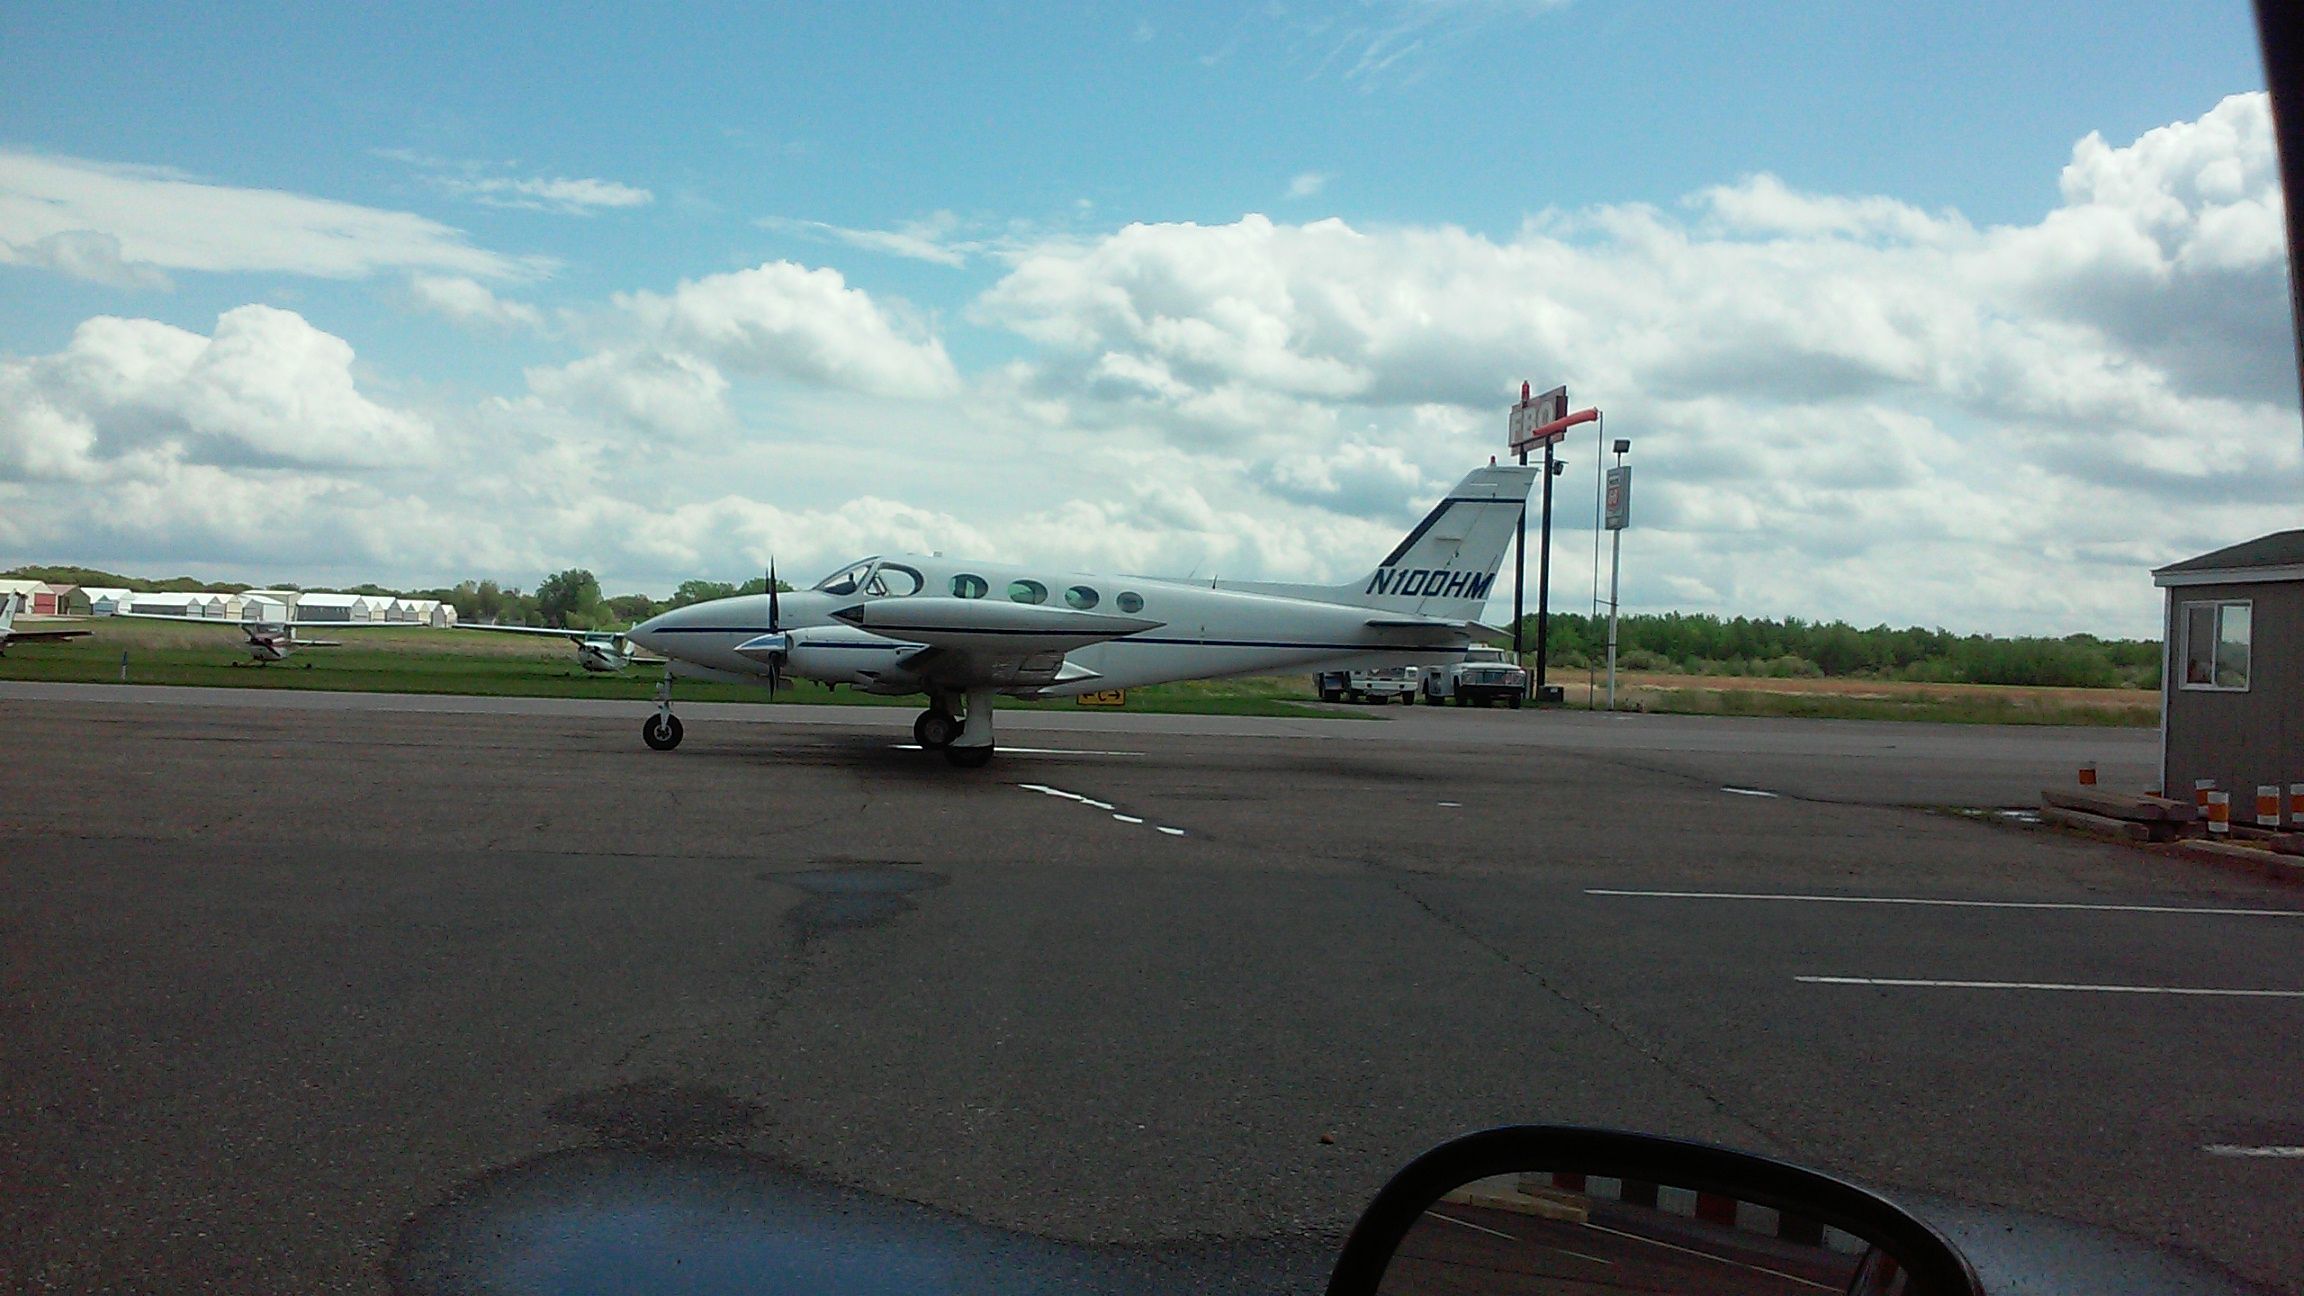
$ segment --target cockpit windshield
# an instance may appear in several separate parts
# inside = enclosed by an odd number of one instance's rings
[[[862,594],[869,597],[902,597],[917,593],[923,587],[924,579],[920,572],[910,567],[870,557],[851,565],[826,578],[815,587],[818,591],[836,595]]]
[[[864,559],[825,578],[814,587],[817,591],[835,595],[848,595],[858,593],[877,559]]]

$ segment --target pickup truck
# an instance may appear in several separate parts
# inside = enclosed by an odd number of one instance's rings
[[[1313,675],[1314,690],[1322,701],[1372,701],[1382,704],[1397,698],[1410,705],[1416,701],[1420,678],[1425,672],[1412,665],[1378,670],[1321,672]]]
[[[1427,704],[1442,705],[1452,699],[1459,705],[1469,704],[1485,707],[1499,700],[1516,710],[1522,706],[1529,692],[1530,680],[1529,672],[1512,661],[1509,653],[1501,648],[1478,646],[1469,649],[1463,663],[1427,670],[1423,676],[1423,694]]]

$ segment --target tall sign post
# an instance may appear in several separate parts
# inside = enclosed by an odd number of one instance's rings
[[[1555,447],[1574,426],[1600,418],[1597,408],[1568,414],[1565,385],[1532,398],[1524,381],[1521,401],[1513,407],[1509,427],[1509,444],[1523,466],[1528,463],[1529,451],[1541,445],[1544,463],[1539,574],[1539,600],[1535,697],[1540,702],[1550,699],[1547,690],[1549,559],[1554,478],[1566,465],[1555,458]],[[1516,659],[1522,655],[1523,592],[1525,572],[1525,507],[1523,503],[1515,562],[1514,649]]]
[[[1549,544],[1551,528],[1552,477],[1555,471],[1554,446],[1566,435],[1564,426],[1557,434],[1541,435],[1538,431],[1558,423],[1566,413],[1567,398],[1565,385],[1531,398],[1529,383],[1523,381],[1520,402],[1512,408],[1508,443],[1522,466],[1528,464],[1530,450],[1541,444],[1544,457],[1544,487],[1541,517],[1539,614],[1535,697],[1540,703],[1545,697],[1544,689],[1548,623]],[[1523,500],[1519,518],[1515,557],[1513,646],[1515,662],[1524,660],[1524,603],[1526,527],[1526,506]]]
[[[1629,524],[1632,468],[1622,462],[1631,445],[1629,439],[1617,439],[1612,446],[1618,463],[1607,470],[1604,503],[1604,525],[1611,535],[1610,588],[1610,616],[1607,649],[1608,661],[1608,709],[1612,712],[1616,710],[1617,676],[1619,576],[1622,532]]]

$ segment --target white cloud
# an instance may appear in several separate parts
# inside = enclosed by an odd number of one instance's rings
[[[540,330],[544,323],[541,313],[531,305],[502,299],[484,285],[464,276],[417,275],[409,283],[410,298],[419,307],[459,323],[499,329],[523,328]]]
[[[525,376],[536,397],[550,406],[598,420],[609,420],[642,433],[696,439],[727,428],[731,417],[726,403],[729,382],[712,364],[693,356],[644,348],[596,353],[561,367],[529,368]]]
[[[487,206],[587,216],[599,210],[644,206],[653,202],[655,196],[647,189],[594,178],[530,177],[439,177],[434,181],[444,192]]]
[[[240,188],[202,182],[179,173],[0,149],[0,262],[46,266],[115,282],[161,271],[278,272],[342,279],[363,278],[389,269],[418,269],[497,279],[531,276],[545,267],[539,262],[518,260],[471,246],[461,232],[420,216],[272,190]]]
[[[507,175],[507,166],[474,160],[454,160],[407,148],[374,149],[372,155],[407,165],[420,173],[428,185],[454,198],[484,206],[585,216],[607,209],[636,208],[652,204],[656,195],[646,188],[598,178]]]
[[[2264,96],[2245,94],[2121,149],[2084,139],[2064,175],[2064,204],[2035,225],[1985,229],[1885,197],[1802,194],[1765,175],[1696,194],[1682,220],[1644,206],[1543,214],[1506,241],[1446,228],[1358,229],[1334,220],[1287,226],[1253,214],[1231,225],[1149,224],[1024,252],[973,313],[1042,347],[1026,383],[1090,426],[1142,429],[1197,453],[1245,455],[1271,492],[1367,515],[1392,489],[1378,477],[1353,490],[1343,481],[1389,457],[1425,486],[1500,440],[1502,406],[1521,378],[1569,381],[1642,445],[1645,548],[1667,564],[1678,588],[1719,590],[1722,608],[2021,626],[2145,626],[2151,613],[2144,567],[2292,522],[2300,464],[2278,195]],[[1427,410],[1462,410],[1474,431],[1436,443]]]
[[[1316,172],[1305,172],[1298,174],[1292,178],[1287,188],[1286,195],[1289,199],[1296,200],[1314,196],[1321,192],[1331,178],[1329,174]]]
[[[757,224],[767,229],[797,233],[877,253],[957,268],[965,266],[971,257],[987,249],[982,241],[955,238],[960,222],[950,213],[937,213],[925,219],[905,223],[894,230],[855,229],[822,222],[775,217],[763,218]]]
[[[124,259],[118,237],[92,230],[59,231],[20,246],[0,250],[0,255],[13,255],[20,264],[39,267],[112,287],[128,289],[167,289],[173,286],[168,277],[149,265],[133,264]]]
[[[960,382],[942,344],[918,324],[906,322],[829,268],[811,269],[789,262],[771,262],[751,269],[685,281],[669,295],[641,292],[615,297],[617,307],[647,335],[668,349],[689,351],[738,371],[782,376],[873,395],[926,399],[951,394]]]
[[[0,477],[94,482],[145,476],[157,465],[368,467],[426,462],[434,452],[432,429],[424,419],[376,404],[356,390],[351,346],[290,312],[251,304],[224,313],[209,338],[154,321],[100,316],[82,324],[64,351],[34,360],[0,360]]]

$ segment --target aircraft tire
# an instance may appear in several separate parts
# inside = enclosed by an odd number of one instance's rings
[[[982,768],[991,761],[995,749],[991,744],[970,747],[948,746],[943,748],[947,761],[958,768]]]
[[[670,751],[679,745],[684,735],[682,723],[676,715],[649,716],[643,727],[643,740],[649,748],[659,751]]]
[[[940,749],[947,748],[960,731],[960,722],[946,712],[932,708],[922,712],[915,720],[914,731],[915,740],[923,749]]]

